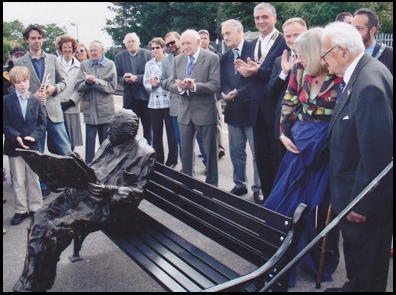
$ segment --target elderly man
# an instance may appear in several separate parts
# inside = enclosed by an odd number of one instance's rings
[[[108,225],[127,226],[134,222],[134,213],[143,197],[144,189],[154,168],[155,160],[155,152],[147,143],[145,139],[136,136],[139,124],[137,116],[130,110],[120,110],[111,119],[109,123],[109,137],[102,144],[90,166],[96,175],[97,183],[88,183],[87,189],[67,188],[63,194],[35,214],[28,235],[27,255],[22,275],[13,288],[14,291],[29,291],[42,292],[51,288],[55,279],[57,262],[62,251],[70,244],[74,237],[96,231]]]
[[[331,200],[335,213],[339,214],[383,169],[393,158],[393,119],[391,107],[389,101],[393,94],[393,77],[384,65],[364,52],[364,46],[359,32],[353,27],[344,23],[337,22],[329,25],[325,29],[322,36],[322,60],[327,63],[329,71],[339,77],[343,77],[344,87],[340,87],[337,103],[330,122],[329,131],[330,165],[330,186]],[[342,291],[357,292],[385,292],[389,265],[389,256],[393,226],[393,179],[389,177],[359,203],[340,224],[344,242],[344,251],[348,282],[342,287]]]
[[[136,33],[128,33],[125,37],[123,41],[127,49],[117,54],[115,58],[115,62],[117,71],[117,82],[124,87],[123,96],[123,108],[129,109],[133,110],[140,119],[143,127],[143,134],[150,145],[151,143],[151,125],[150,114],[147,106],[148,106],[149,95],[146,91],[143,84],[143,80],[145,68],[145,64],[154,57],[151,51],[139,47],[140,45],[140,40]]]
[[[182,150],[182,171],[192,177],[193,153],[193,149],[195,137],[197,132],[202,140],[207,160],[207,168],[206,183],[218,186],[217,144],[216,133],[217,116],[216,103],[216,94],[220,89],[220,60],[218,55],[206,50],[200,49],[201,40],[199,34],[194,30],[186,30],[181,37],[181,43],[184,53],[177,56],[174,61],[173,74],[169,89],[172,92],[180,95],[179,106],[178,122],[180,130]]]
[[[86,124],[86,163],[90,163],[94,157],[95,151],[96,134],[98,134],[101,145],[107,137],[108,122],[115,112],[114,105],[113,94],[116,90],[117,82],[116,71],[114,62],[108,59],[104,55],[104,47],[101,41],[92,41],[89,47],[91,58],[81,64],[79,72],[76,79],[76,86],[77,94],[71,99],[77,104],[82,95],[84,102],[84,121]]]
[[[237,70],[244,76],[252,78],[250,98],[251,106],[251,122],[254,128],[254,137],[257,166],[259,173],[263,195],[260,195],[255,198],[256,203],[262,204],[265,198],[270,194],[276,173],[275,163],[276,155],[276,140],[274,134],[274,120],[276,105],[277,101],[265,90],[270,79],[274,62],[277,57],[282,55],[284,49],[287,49],[283,35],[275,27],[277,17],[275,8],[270,3],[260,3],[254,9],[254,17],[256,26],[260,33],[259,37],[251,42],[248,62],[246,63],[241,60],[236,61]]]
[[[221,93],[222,97],[227,103],[225,108],[224,115],[225,122],[228,124],[228,132],[230,148],[230,154],[233,165],[233,179],[235,186],[230,192],[240,196],[247,193],[246,160],[246,142],[248,141],[253,155],[254,175],[254,182],[251,187],[254,195],[260,195],[260,182],[256,164],[254,148],[253,133],[253,128],[250,121],[250,94],[249,81],[238,73],[235,68],[234,64],[237,59],[247,60],[248,48],[248,44],[243,37],[243,26],[239,21],[233,19],[222,22],[222,32],[223,38],[226,44],[230,49],[222,56],[221,63]]]

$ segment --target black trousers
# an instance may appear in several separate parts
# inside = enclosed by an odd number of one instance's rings
[[[127,108],[131,109],[140,119],[141,123],[143,127],[143,136],[147,141],[150,146],[151,144],[152,137],[151,128],[151,124],[150,113],[148,107],[148,102],[143,100],[133,99],[132,99],[129,104],[130,107]]]
[[[274,134],[274,128],[273,124],[267,124],[259,113],[256,124],[253,128],[254,143],[257,167],[261,183],[262,193],[263,191],[264,199],[268,197],[272,189],[272,187],[276,174],[276,160],[278,157],[277,147],[277,143]]]
[[[351,223],[344,219],[341,221],[340,226],[344,241],[344,252],[347,276],[349,280],[343,287],[343,291],[348,292],[385,292],[387,283],[390,257],[391,242],[393,231],[393,217],[367,217],[366,223]]]

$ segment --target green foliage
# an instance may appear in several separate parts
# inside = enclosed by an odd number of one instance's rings
[[[164,36],[167,32],[175,30],[180,33],[189,28],[198,29],[207,29],[211,35],[211,40],[216,39],[217,27],[224,21],[231,18],[239,20],[244,26],[244,31],[256,31],[253,15],[253,9],[260,2],[112,2],[115,7],[111,8],[118,15],[112,20],[107,20],[107,25],[105,29],[113,38],[116,44],[121,44],[126,33],[131,32],[137,33],[143,45],[147,44],[153,37]],[[366,7],[374,10],[380,17],[380,27],[379,32],[393,32],[393,2],[270,2],[277,10],[278,21],[276,27],[281,31],[282,24],[291,17],[302,17],[307,23],[309,27],[324,26],[333,21],[340,12],[353,12],[360,8]]]
[[[20,46],[24,47],[28,49],[23,39],[22,32],[26,29],[21,22],[17,20],[10,22],[3,22],[3,64],[8,60],[10,49],[16,46]],[[60,36],[65,35],[67,32],[65,27],[61,28],[54,23],[46,25],[39,25],[45,32],[46,36],[44,40],[42,49],[49,53],[54,52],[56,47],[56,39]]]

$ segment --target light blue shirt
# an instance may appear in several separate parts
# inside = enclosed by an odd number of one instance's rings
[[[21,107],[23,118],[25,119],[27,111],[28,104],[28,100],[30,96],[28,91],[26,98],[23,98],[21,94],[16,91],[17,96]]]
[[[365,52],[371,56],[373,56],[373,53],[375,48],[376,42],[373,42],[373,43],[370,47],[365,50]]]

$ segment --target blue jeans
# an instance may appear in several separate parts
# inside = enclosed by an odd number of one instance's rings
[[[251,126],[239,127],[228,124],[229,143],[230,153],[231,160],[233,164],[233,180],[237,188],[244,188],[247,186],[246,167],[247,156],[246,151],[246,143],[248,140],[252,154],[253,158],[254,174],[254,182],[251,188],[253,192],[260,191],[260,181],[257,168],[255,156],[253,137],[253,127]]]
[[[59,155],[68,155],[72,153],[70,140],[69,139],[64,123],[53,123],[47,116],[47,130],[48,136],[50,136],[53,144],[57,151]],[[46,136],[44,134],[39,141],[39,148],[41,153],[44,153],[45,147],[45,140]]]
[[[108,126],[108,124],[93,125],[87,124],[86,125],[86,157],[85,159],[86,163],[90,163],[93,160],[95,152],[96,135],[98,132],[99,138],[99,143],[102,144],[102,143],[108,136],[107,130]]]

